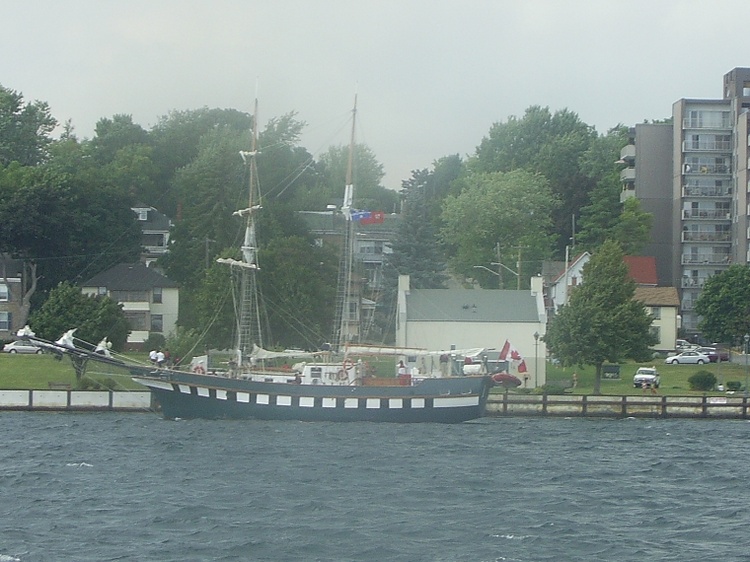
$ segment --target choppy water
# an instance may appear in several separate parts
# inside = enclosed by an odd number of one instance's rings
[[[485,419],[461,425],[338,424],[285,422],[165,421],[151,414],[55,414],[7,412],[0,415],[0,561],[238,561],[243,560],[541,561],[748,560],[750,489],[747,476],[750,423],[739,421],[538,419]]]

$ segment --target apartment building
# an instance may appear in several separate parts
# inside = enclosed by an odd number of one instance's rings
[[[679,292],[683,331],[687,334],[697,334],[699,318],[694,311],[694,305],[706,280],[734,263],[750,264],[750,231],[748,199],[750,159],[750,68],[735,68],[724,76],[722,99],[681,99],[673,104],[671,123],[640,124],[631,129],[631,143],[622,149],[620,163],[627,165],[621,172],[623,187],[621,199],[637,196],[644,210],[654,215],[650,246],[643,252],[656,258],[659,285],[677,287]]]

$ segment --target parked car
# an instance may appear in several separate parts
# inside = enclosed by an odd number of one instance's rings
[[[675,348],[677,352],[680,352],[697,348],[698,346],[687,341],[683,339],[677,339],[675,342]]]
[[[35,354],[41,354],[43,351],[41,347],[31,342],[18,340],[6,344],[3,348],[3,352],[14,354],[16,353]]]
[[[666,364],[706,364],[711,362],[711,361],[708,355],[693,350],[689,350],[666,358],[665,361]]]
[[[647,368],[649,367],[639,367],[636,372],[633,379],[633,384],[635,388],[651,387],[655,388],[659,388],[660,384],[660,376],[655,367]]]
[[[711,362],[718,362],[719,358],[720,358],[722,362],[726,362],[730,361],[730,354],[728,350],[720,348],[704,346],[695,349],[695,351],[702,353],[709,356]]]

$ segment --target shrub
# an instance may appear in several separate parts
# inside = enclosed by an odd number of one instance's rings
[[[715,386],[717,381],[715,375],[705,370],[701,370],[689,377],[688,381],[691,390],[708,391],[712,390]]]
[[[149,351],[153,349],[164,349],[166,342],[165,336],[159,333],[150,333],[148,339],[144,342],[143,346],[145,351]]]
[[[727,381],[726,386],[727,390],[732,391],[738,391],[742,388],[742,383],[739,381]]]

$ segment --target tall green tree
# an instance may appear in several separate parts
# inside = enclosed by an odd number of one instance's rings
[[[128,196],[95,176],[80,178],[58,170],[50,165],[27,167],[12,166],[0,170],[0,251],[36,265],[41,298],[46,298],[46,293],[62,281],[83,281],[117,263],[136,259],[140,252],[141,233]]]
[[[119,114],[109,118],[103,118],[98,121],[95,127],[95,135],[88,144],[88,150],[91,157],[100,165],[111,162],[119,150],[133,145],[148,144],[149,140],[147,131],[134,122],[131,115]]]
[[[180,194],[173,184],[176,171],[186,166],[198,156],[202,137],[216,129],[227,129],[234,130],[245,138],[243,150],[250,150],[250,132],[253,126],[253,117],[249,114],[232,109],[216,109],[202,108],[197,110],[173,111],[165,116],[160,117],[158,122],[149,132],[149,142],[153,149],[152,159],[158,170],[151,195],[143,195],[143,202],[153,206],[170,217],[177,218],[181,203]]]
[[[130,330],[121,305],[107,296],[88,296],[83,294],[79,288],[67,282],[63,282],[51,291],[42,306],[30,315],[29,324],[39,337],[55,341],[66,331],[76,328],[75,337],[91,344],[95,344],[107,337],[115,350],[123,350]]]
[[[600,394],[601,388],[602,365],[605,361],[619,362],[625,359],[644,361],[652,355],[649,346],[657,342],[650,330],[652,319],[641,302],[634,300],[635,283],[629,278],[620,245],[613,241],[606,241],[583,268],[583,282],[572,291],[567,305],[562,306],[556,315],[551,318],[545,340],[550,351],[566,365],[592,365],[596,368],[594,394]]]
[[[446,274],[446,258],[441,249],[437,233],[430,220],[429,213],[429,198],[430,176],[426,170],[412,172],[412,178],[403,182],[404,187],[408,186],[403,211],[394,237],[391,243],[392,252],[386,256],[386,279],[396,281],[398,275],[410,275],[412,287],[421,289],[444,288],[448,278]]]
[[[333,322],[338,266],[338,256],[328,248],[315,246],[300,236],[276,237],[259,253],[260,271],[258,276],[267,310],[270,333],[265,340],[266,344],[285,348],[292,347],[313,350],[317,349],[328,339]]]
[[[706,338],[713,341],[725,343],[738,343],[746,333],[750,333],[750,267],[743,265],[733,265],[725,270],[713,276],[707,280],[695,304],[695,311],[702,317],[698,327]]]
[[[17,162],[25,166],[33,166],[42,162],[46,159],[48,147],[52,142],[50,135],[58,123],[52,116],[48,103],[37,101],[30,103],[24,103],[23,94],[4,87],[0,84],[0,166],[6,166],[12,162]]]
[[[552,113],[548,107],[530,106],[521,119],[513,116],[504,123],[494,123],[466,165],[473,172],[507,172],[520,169],[544,175],[559,203],[552,211],[552,222],[546,233],[558,235],[556,239],[557,254],[562,256],[572,234],[572,217],[578,215],[580,208],[588,204],[590,192],[594,185],[593,181],[580,170],[579,161],[597,135],[594,129],[580,120],[577,114],[566,109]]]
[[[373,211],[396,212],[399,198],[396,192],[382,187],[381,183],[385,173],[382,165],[368,146],[361,144],[356,144],[354,152],[353,172],[355,189],[354,204],[356,208]],[[316,189],[317,205],[308,210],[323,210],[326,204],[332,203],[340,206],[343,198],[348,162],[349,146],[331,146],[319,159],[320,183]]]
[[[544,176],[521,170],[515,170],[510,172],[474,173],[460,179],[462,186],[459,195],[450,195],[444,200],[441,240],[447,249],[452,270],[465,276],[479,279],[483,287],[497,287],[499,278],[474,267],[479,266],[489,267],[492,262],[516,262],[520,250],[524,260],[540,266],[542,260],[548,258],[555,238],[548,233],[552,230],[551,214],[559,203]],[[539,270],[527,270],[522,275],[528,277]],[[513,277],[509,282],[514,285],[517,279]]]

